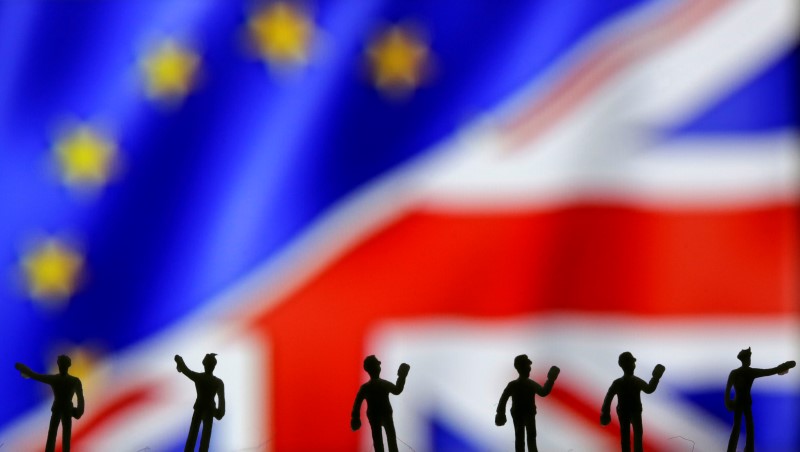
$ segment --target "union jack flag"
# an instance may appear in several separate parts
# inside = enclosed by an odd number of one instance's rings
[[[638,359],[637,375],[647,379],[657,362],[667,367],[656,393],[643,396],[646,451],[716,451],[725,449],[733,420],[723,404],[726,379],[740,349],[752,347],[754,367],[770,367],[798,357],[800,142],[797,102],[800,5],[796,0],[670,0],[338,1],[173,0],[57,2],[0,2],[0,296],[0,388],[0,450],[42,450],[50,412],[50,394],[12,369],[17,360],[42,373],[53,368],[58,354],[68,353],[85,390],[86,414],[73,424],[73,451],[183,451],[194,397],[194,386],[175,370],[173,355],[181,354],[195,371],[206,353],[217,353],[217,374],[226,384],[227,415],[214,423],[213,451],[366,451],[372,448],[368,427],[352,433],[348,415],[361,382],[364,356],[378,355],[387,380],[402,361],[412,365],[404,392],[392,399],[401,451],[513,451],[513,427],[492,422],[505,383],[515,378],[513,356],[526,353],[533,361],[532,378],[542,383],[551,364],[562,368],[551,394],[537,401],[538,444],[542,451],[605,451],[618,449],[619,429],[599,425],[601,403],[611,382],[622,374],[616,356],[630,350]],[[773,451],[800,451],[800,373],[757,380],[753,392],[757,449]]]

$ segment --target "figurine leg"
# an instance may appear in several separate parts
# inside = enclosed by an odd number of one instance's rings
[[[630,452],[630,427],[631,423],[629,418],[623,416],[619,416],[618,412],[618,416],[620,427],[621,449],[622,452]]]
[[[373,419],[370,418],[369,421],[372,435],[373,445],[375,452],[384,452],[384,449],[382,433],[382,424],[378,418]]]
[[[744,411],[745,426],[746,432],[746,440],[745,445],[744,452],[754,452],[754,428],[752,412],[751,408],[747,407]]]
[[[70,452],[71,442],[71,430],[72,418],[70,414],[66,413],[62,415],[61,423],[62,427],[62,452]]]
[[[392,416],[390,415],[384,419],[383,426],[385,430],[386,435],[387,445],[389,452],[398,452],[398,448],[395,429]]]
[[[194,411],[193,414],[187,439],[184,450],[184,452],[194,452],[197,437],[199,430],[201,419],[199,411]]]
[[[208,452],[209,450],[211,433],[212,431],[213,416],[210,412],[202,416],[202,433],[199,452]]]
[[[634,450],[636,452],[643,452],[643,430],[641,414],[639,413],[632,416],[631,420],[631,424],[633,432]]]
[[[48,432],[46,443],[45,452],[54,452],[58,426],[60,422],[60,417],[57,413],[53,412],[51,416]]]
[[[536,441],[537,431],[536,433],[535,416],[531,415],[525,418],[525,427],[527,438],[528,452],[538,452]]]
[[[741,417],[742,413],[738,407],[734,410],[734,420],[733,427],[729,441],[728,445],[727,452],[736,452],[740,430],[741,424]]]
[[[514,416],[512,413],[512,419],[514,428],[515,438],[515,452],[525,452],[525,421],[523,416]]]

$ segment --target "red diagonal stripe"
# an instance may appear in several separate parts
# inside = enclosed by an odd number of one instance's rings
[[[548,398],[552,398],[560,404],[569,409],[574,415],[596,430],[605,433],[611,443],[619,444],[620,440],[620,426],[615,414],[612,409],[612,422],[608,426],[600,427],[600,415],[601,403],[590,403],[581,396],[570,390],[570,385],[561,383],[555,386]],[[646,411],[643,415],[643,442],[644,450],[651,452],[670,452],[659,444],[648,438]]]
[[[520,144],[527,142],[552,127],[561,120],[571,111],[584,102],[601,87],[636,61],[637,57],[643,53],[659,47],[699,26],[730,3],[718,0],[699,0],[686,2],[665,17],[659,17],[655,23],[649,22],[636,30],[602,46],[562,76],[547,93],[516,115],[506,127],[511,145],[508,149],[512,151]]]

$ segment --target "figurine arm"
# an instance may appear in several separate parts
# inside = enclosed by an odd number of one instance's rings
[[[787,373],[789,369],[795,367],[795,361],[787,361],[776,367],[767,369],[763,369],[753,368],[753,372],[756,378],[778,374],[783,374]]]
[[[77,406],[73,412],[73,417],[76,419],[80,419],[83,414],[85,409],[84,396],[82,386],[82,384],[80,380],[76,378],[76,386]]]
[[[659,364],[654,368],[651,379],[647,385],[642,389],[645,393],[649,394],[653,393],[656,389],[658,385],[659,381],[665,370],[665,366]]]
[[[177,371],[184,374],[189,378],[194,381],[198,378],[200,374],[189,369],[186,365],[183,359],[180,355],[175,355],[175,361],[177,365]]]
[[[608,425],[611,421],[610,409],[611,403],[613,399],[617,394],[616,385],[614,381],[610,387],[604,399],[603,404],[601,408],[601,417],[600,419],[601,425]]]
[[[398,376],[396,384],[390,388],[390,392],[395,395],[399,395],[403,391],[408,373],[410,369],[410,365],[404,363],[399,366],[398,372]]]
[[[362,403],[364,399],[363,386],[359,390],[356,396],[351,414],[351,428],[354,432],[359,429],[361,425],[360,416],[360,411]]]
[[[40,382],[50,384],[53,380],[53,376],[45,374],[40,374],[33,371],[27,366],[21,363],[16,363],[15,367],[22,375]]]
[[[503,414],[506,412],[506,408],[507,402],[511,394],[511,388],[509,383],[506,387],[500,397],[497,408],[497,414]]]
[[[557,378],[561,370],[556,366],[552,366],[548,373],[548,377],[544,385],[545,386],[541,386],[537,385],[536,390],[536,394],[542,397],[546,396],[550,393]]]
[[[497,408],[495,419],[495,426],[502,426],[506,424],[507,420],[505,412],[506,412],[506,408],[507,402],[511,394],[511,384],[509,383],[506,387],[501,395]]]
[[[731,372],[728,378],[725,391],[725,405],[727,410],[732,411],[734,407],[734,402],[731,398],[731,391],[733,384],[733,372]]]
[[[224,389],[224,384],[222,380],[218,380],[219,382],[217,389],[218,406],[215,413],[214,417],[219,420],[223,418],[225,414],[226,410],[225,398]]]

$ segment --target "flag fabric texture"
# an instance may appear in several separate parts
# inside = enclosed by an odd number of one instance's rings
[[[600,407],[610,383],[622,374],[616,357],[627,350],[637,358],[636,374],[646,380],[659,362],[667,368],[656,393],[642,396],[646,451],[724,450],[733,420],[724,403],[725,382],[739,350],[752,347],[754,368],[800,358],[798,308],[800,297],[800,116],[797,108],[800,7],[795,0],[728,0],[288,1],[147,0],[122,2],[0,1],[0,382],[0,447],[18,452],[43,448],[51,395],[13,370],[19,361],[39,372],[54,372],[56,355],[68,353],[85,389],[86,415],[73,423],[73,451],[182,451],[191,417],[194,385],[175,370],[175,353],[197,372],[206,353],[218,353],[216,374],[225,382],[227,415],[213,424],[212,451],[371,451],[369,427],[352,433],[348,416],[358,388],[367,378],[361,361],[372,353],[382,361],[382,377],[392,381],[401,362],[412,365],[403,394],[391,397],[401,451],[512,451],[513,427],[493,425],[501,390],[515,377],[513,358],[525,353],[533,360],[531,378],[542,384],[551,365],[562,368],[551,395],[536,400],[538,443],[542,450],[607,451],[619,447],[619,426],[600,426]],[[800,451],[800,372],[757,380],[752,392],[758,450]]]

